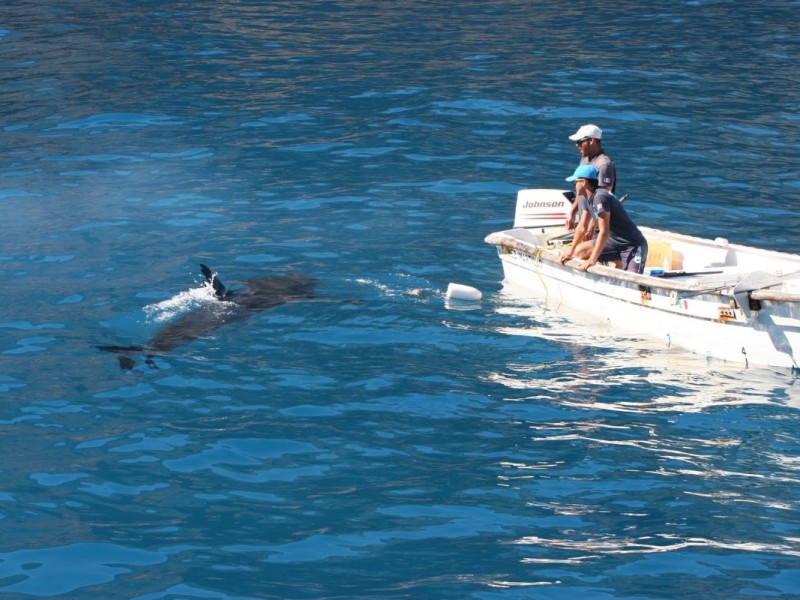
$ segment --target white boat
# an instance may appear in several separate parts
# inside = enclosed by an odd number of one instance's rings
[[[709,357],[738,363],[797,368],[800,361],[800,256],[733,244],[722,238],[710,240],[639,226],[648,241],[649,251],[644,275],[622,270],[610,265],[596,264],[584,272],[576,268],[583,262],[575,258],[562,265],[559,260],[564,245],[570,243],[572,234],[566,231],[565,222],[572,192],[553,189],[526,189],[518,192],[514,228],[489,234],[484,241],[496,246],[504,271],[504,283],[544,301],[547,307],[558,311],[561,307],[601,320],[622,331],[653,336],[668,347],[674,345]]]

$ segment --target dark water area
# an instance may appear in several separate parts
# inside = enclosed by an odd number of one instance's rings
[[[585,122],[600,125],[631,215],[640,224],[782,251],[800,253],[795,203],[800,193],[800,36],[794,24],[799,2],[458,2],[21,1],[0,5],[0,120],[5,148],[0,175],[0,204],[4,209],[0,299],[0,435],[0,592],[4,597],[155,598],[795,598],[800,590],[800,395],[795,373],[735,367],[554,314],[503,289],[500,262],[483,237],[511,225],[517,189],[562,186],[579,159],[569,135]],[[133,353],[128,364],[96,345],[144,345],[160,328],[215,302],[201,286],[200,263],[209,264],[233,290],[252,278],[296,274],[315,278],[318,299],[285,303],[233,320],[150,360]],[[473,285],[485,294],[477,306],[449,306],[440,295],[450,281]]]

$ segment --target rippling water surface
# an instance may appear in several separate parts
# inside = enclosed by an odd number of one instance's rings
[[[601,125],[631,212],[639,223],[800,253],[795,201],[800,193],[800,51],[795,2],[690,1],[655,4],[625,1],[605,10],[590,2],[304,2],[19,0],[0,6],[0,112],[5,151],[0,174],[3,220],[1,309],[0,593],[8,597],[155,598],[795,598],[800,590],[800,386],[793,373],[733,367],[553,314],[502,287],[500,263],[483,236],[510,225],[518,188],[561,186],[579,158],[567,137],[586,121]],[[298,273],[316,278],[318,298],[258,311],[151,359],[100,352],[96,345],[143,345],[163,325],[214,305],[201,285],[199,263],[208,263],[231,288],[250,278]],[[486,299],[472,306],[447,306],[440,294],[452,280],[479,287]]]

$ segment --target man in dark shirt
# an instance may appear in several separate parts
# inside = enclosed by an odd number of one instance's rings
[[[602,140],[603,132],[599,127],[593,124],[587,124],[580,127],[577,132],[569,137],[576,145],[581,155],[579,165],[590,164],[598,170],[598,182],[600,186],[609,190],[612,194],[616,194],[616,171],[614,162],[605,152],[602,146]],[[566,223],[568,232],[574,228],[579,204],[576,199],[571,208]]]
[[[578,268],[583,271],[598,262],[612,261],[625,270],[642,274],[647,256],[647,241],[625,210],[621,202],[608,190],[598,186],[599,172],[593,165],[578,165],[573,175],[567,178],[567,182],[574,182],[576,189],[576,202],[581,202],[581,217],[575,229],[572,245],[560,258],[562,264],[574,256],[584,261]],[[593,239],[584,239],[593,220],[598,224]]]

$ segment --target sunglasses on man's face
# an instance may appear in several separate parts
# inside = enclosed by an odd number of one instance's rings
[[[576,146],[580,146],[584,143],[592,139],[593,138],[588,137],[580,140],[576,141]]]

